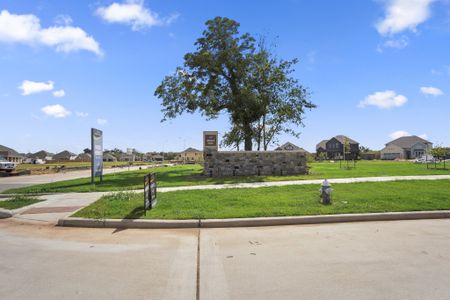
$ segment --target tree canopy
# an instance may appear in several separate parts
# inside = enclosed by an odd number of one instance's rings
[[[239,34],[239,23],[227,18],[217,17],[206,22],[206,28],[202,35],[195,43],[196,51],[185,55],[183,67],[178,67],[174,74],[165,77],[155,91],[155,95],[162,100],[163,121],[169,119],[174,118],[186,112],[191,113],[198,111],[208,119],[215,118],[222,112],[227,112],[231,123],[231,131],[225,134],[225,145],[238,145],[243,139],[245,150],[252,150],[254,140],[259,150],[261,143],[265,150],[279,133],[287,132],[298,136],[298,132],[289,125],[302,126],[304,110],[316,107],[309,100],[307,89],[300,85],[296,79],[290,77],[297,60],[286,61],[277,59],[265,48],[257,45],[256,40],[249,33]]]

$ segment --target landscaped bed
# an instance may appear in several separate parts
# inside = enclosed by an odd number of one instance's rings
[[[31,197],[22,195],[18,195],[13,198],[8,200],[0,201],[0,208],[9,209],[9,210],[16,209],[30,205],[42,201],[34,197]]]
[[[170,167],[148,169],[110,174],[105,175],[103,179],[103,183],[97,183],[94,187],[90,182],[90,178],[86,178],[56,182],[47,184],[43,184],[8,190],[2,193],[36,193],[59,192],[82,192],[105,191],[114,191],[138,189],[143,189],[143,179],[144,175],[150,172],[157,172],[157,177],[158,187],[167,187],[220,184],[251,182],[261,182],[314,179],[364,177],[387,176],[418,175],[450,175],[450,170],[443,170],[427,169],[426,165],[422,164],[416,164],[409,162],[383,161],[360,161],[356,163],[356,167],[348,170],[340,167],[339,162],[332,163],[328,162],[316,162],[308,164],[311,167],[309,175],[287,176],[243,176],[220,178],[211,178],[202,176],[202,166],[198,165],[182,165]]]
[[[314,215],[327,214],[358,213],[442,210],[450,209],[450,180],[438,180],[434,181],[402,181],[371,183],[337,184],[333,185],[333,201],[331,205],[324,205],[319,202],[319,185],[306,185],[243,189],[198,190],[158,193],[158,204],[144,216],[142,193],[120,193],[105,196],[89,206],[76,213],[73,217],[81,217],[99,219],[109,218],[113,219],[134,218],[161,219],[211,219],[257,217]]]

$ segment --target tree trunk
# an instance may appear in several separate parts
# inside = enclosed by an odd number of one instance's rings
[[[258,122],[258,126],[257,141],[257,151],[260,151],[261,141],[261,132],[262,134],[261,127],[261,118]]]
[[[252,151],[253,139],[253,131],[250,125],[251,124],[245,124],[243,125],[244,143],[244,150],[247,151]]]
[[[244,150],[247,151],[252,151],[252,136],[251,134],[249,135],[246,134],[245,137]]]
[[[266,138],[266,129],[265,120],[266,116],[264,113],[263,117],[262,126],[263,126],[262,131],[263,129],[263,143],[264,151],[267,151]]]

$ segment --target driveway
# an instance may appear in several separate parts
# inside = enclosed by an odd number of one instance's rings
[[[450,294],[448,282],[450,275],[450,220],[426,220],[329,224],[319,225],[216,229],[130,230],[66,228],[25,223],[12,219],[0,221],[0,299],[126,299],[386,299],[448,299]]]

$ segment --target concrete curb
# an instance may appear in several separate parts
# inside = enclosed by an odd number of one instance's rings
[[[244,227],[267,226],[313,224],[350,222],[381,221],[406,220],[429,219],[435,219],[450,218],[450,209],[443,211],[402,212],[375,213],[353,214],[323,215],[307,216],[282,217],[250,218],[216,219],[194,220],[153,220],[131,219],[105,219],[63,218],[58,220],[58,226],[75,227],[100,228],[125,228],[129,229],[136,228],[213,228]]]
[[[199,220],[152,220],[130,219],[97,219],[75,218],[67,217],[69,218],[65,218],[59,219],[57,224],[58,226],[73,227],[101,228],[198,228]]]
[[[3,219],[12,217],[14,215],[13,211],[1,208],[0,209],[0,219]]]

